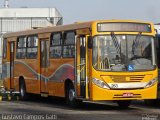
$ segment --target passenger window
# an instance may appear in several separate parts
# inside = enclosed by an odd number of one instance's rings
[[[37,58],[38,52],[38,39],[37,35],[31,35],[33,36],[28,36],[27,41],[27,58],[32,59],[33,59]]]
[[[50,46],[50,57],[53,58],[60,58],[61,56],[62,51],[61,53],[62,50],[61,39],[61,33],[54,33],[51,35]]]
[[[68,32],[64,34],[63,47],[63,57],[69,58],[73,58],[75,55],[75,32]]]
[[[17,41],[17,47],[16,58],[20,59],[24,59],[26,55],[26,38],[24,35],[23,37],[19,37]]]
[[[7,41],[6,37],[3,41],[3,58],[5,59],[7,55]]]

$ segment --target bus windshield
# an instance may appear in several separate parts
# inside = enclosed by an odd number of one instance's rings
[[[151,70],[155,68],[155,59],[154,42],[154,38],[151,36],[145,36],[140,34],[136,35],[120,35],[110,34],[112,35],[95,36],[93,39],[93,66],[96,70],[113,71],[140,71]]]

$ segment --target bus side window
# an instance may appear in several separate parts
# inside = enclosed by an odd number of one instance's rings
[[[63,46],[63,57],[69,58],[73,58],[75,55],[75,32],[73,31],[69,32],[64,33]]]
[[[33,59],[37,58],[38,52],[38,36],[36,35],[31,35],[33,36],[28,36],[27,41],[27,55],[26,53],[27,58],[32,59]]]
[[[62,48],[62,44],[61,43],[62,37],[61,33],[54,33],[51,35],[50,46],[50,57],[53,58],[61,58]]]
[[[16,58],[19,59],[24,59],[26,56],[26,36],[21,36],[23,37],[16,38],[18,39],[17,42],[17,47],[16,47],[17,49],[16,52],[17,50],[16,54]]]
[[[7,40],[8,39],[4,38],[3,43],[3,58],[5,59],[7,56]]]

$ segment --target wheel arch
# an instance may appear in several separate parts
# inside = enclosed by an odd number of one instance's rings
[[[21,81],[22,83],[23,81],[26,86],[25,81],[25,80],[23,76],[19,76],[19,81],[18,79],[19,85],[19,90],[20,88]]]
[[[25,82],[25,80],[23,76],[19,76],[19,85],[21,81],[22,83],[22,81]]]

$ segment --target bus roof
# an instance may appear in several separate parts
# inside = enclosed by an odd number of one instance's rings
[[[21,36],[34,34],[43,33],[55,32],[64,31],[76,30],[77,29],[90,28],[92,24],[92,22],[82,22],[84,23],[79,23],[64,25],[55,26],[42,28],[34,29],[30,30],[26,30],[17,32],[12,32],[4,34],[4,38],[11,37]]]
[[[146,22],[134,20],[119,20],[113,19],[115,20],[111,19],[113,20],[101,20],[86,22],[77,22],[73,24],[63,25],[48,27],[35,29],[27,30],[16,32],[12,32],[4,34],[3,38],[12,37],[20,36],[31,35],[43,33],[57,32],[62,31],[67,31],[74,30],[78,29],[89,28],[91,27],[93,22],[135,22],[140,23],[153,24],[150,22]]]

